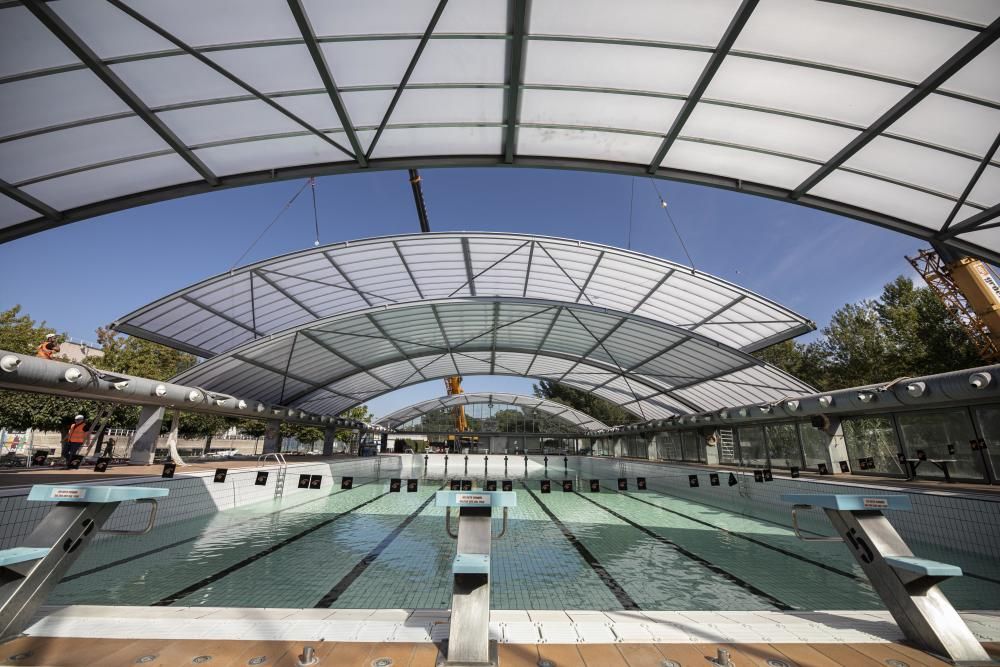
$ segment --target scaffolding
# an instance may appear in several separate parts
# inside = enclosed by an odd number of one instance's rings
[[[1000,332],[993,332],[981,315],[967,297],[953,276],[954,266],[947,264],[935,250],[921,250],[916,257],[906,258],[914,268],[924,279],[954,318],[963,328],[980,355],[986,362],[995,362],[1000,360],[1000,349],[995,338]],[[973,268],[986,273],[992,278],[988,268],[980,262],[964,258],[958,262],[961,269]],[[966,267],[965,261],[973,262],[978,266]],[[991,316],[996,306],[991,306]]]

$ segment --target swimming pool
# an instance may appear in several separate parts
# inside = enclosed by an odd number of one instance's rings
[[[800,542],[786,525],[666,493],[653,477],[647,491],[616,491],[617,468],[608,462],[579,459],[575,467],[564,467],[561,460],[549,470],[510,471],[519,505],[511,510],[509,533],[493,545],[492,607],[496,609],[797,610],[883,608],[843,543]],[[235,607],[406,608],[448,608],[451,591],[450,563],[456,546],[444,531],[443,509],[433,506],[434,493],[448,483],[432,470],[411,493],[389,493],[389,478],[356,478],[352,490],[328,489],[255,504],[158,527],[141,539],[111,538],[93,544],[50,597],[49,604],[90,604]],[[1000,599],[1000,582],[991,575],[995,565],[964,555],[967,576],[944,583],[943,588],[958,609],[994,609]],[[548,474],[553,481],[551,494],[541,493],[539,480]],[[588,479],[601,477],[601,491],[590,493]],[[572,478],[575,491],[563,492],[560,481]],[[483,480],[461,474],[481,488]],[[683,476],[664,467],[662,475]],[[410,475],[424,474],[419,465]]]

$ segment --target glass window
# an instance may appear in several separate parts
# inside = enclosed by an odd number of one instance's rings
[[[897,414],[897,419],[906,448],[907,456],[912,459],[919,458],[918,451],[923,451],[927,458],[947,461],[950,476],[982,480],[985,476],[980,455],[969,447],[969,440],[976,438],[968,409],[960,408],[944,411],[922,412]],[[943,471],[928,460],[918,464],[916,475],[920,477],[943,478]]]
[[[900,449],[892,419],[888,416],[849,417],[841,422],[850,460],[851,471],[860,472],[859,458],[873,459],[873,467],[865,471],[893,475],[904,475],[905,472],[898,459]],[[834,461],[835,471],[839,466],[839,461]]]
[[[766,424],[765,428],[768,447],[768,455],[772,465],[776,467],[787,468],[794,466],[801,466],[802,462],[796,425],[792,423]]]
[[[677,461],[682,460],[680,437],[680,433],[676,431],[669,431],[660,433],[656,436],[658,457],[664,460],[670,460]]]
[[[829,467],[828,455],[830,438],[826,433],[806,422],[800,422],[798,425],[804,458],[804,466],[808,469],[817,469],[819,463],[826,463]]]
[[[973,410],[981,432],[986,442],[988,449],[977,453],[989,461],[992,467],[992,478],[995,484],[1000,474],[1000,406],[994,405],[975,408]]]
[[[762,426],[740,426],[737,429],[741,463],[745,465],[762,466],[768,466],[763,430]]]
[[[682,441],[682,460],[695,462],[700,460],[700,437],[696,431],[681,431]]]

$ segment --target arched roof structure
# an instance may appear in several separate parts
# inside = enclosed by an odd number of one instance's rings
[[[889,227],[992,260],[1000,261],[1000,133],[1000,5],[992,2],[837,0],[678,0],[668,3],[655,0],[399,0],[328,2],[317,0],[78,0],[74,2],[0,1],[0,241],[130,206],[211,190],[302,176],[409,167],[510,165],[590,169],[694,182],[790,201]]]
[[[395,411],[377,420],[376,423],[391,429],[422,415],[437,410],[476,404],[496,404],[511,405],[538,411],[566,421],[585,431],[592,430],[607,429],[608,425],[589,415],[564,404],[542,398],[502,392],[473,392],[443,396],[414,404]]]
[[[690,330],[627,313],[580,304],[527,298],[457,296],[452,298],[382,306],[326,318],[252,341],[210,359],[177,376],[176,381],[277,404],[333,414],[404,386],[454,375],[509,375],[551,379],[598,395],[645,419],[718,409],[728,405],[771,401],[812,390],[808,385],[750,355]]]
[[[815,326],[804,317],[761,296],[709,274],[651,256],[599,244],[541,236],[460,232],[407,235],[358,240],[310,249],[262,261],[199,282],[126,315],[113,325],[119,331],[156,341],[208,358],[259,338],[336,315],[419,300],[485,296],[538,299],[622,311],[689,331],[743,352],[750,352],[812,330]]]

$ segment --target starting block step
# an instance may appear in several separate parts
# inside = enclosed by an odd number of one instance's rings
[[[818,508],[851,511],[891,510],[912,511],[912,504],[909,495],[867,496],[863,495],[833,494],[783,494],[781,497],[782,501],[798,505],[810,505]]]
[[[169,490],[165,488],[91,485],[78,486],[59,485],[34,485],[29,493],[27,501],[60,502],[107,503],[163,497],[167,497]]]
[[[7,549],[0,550],[0,566],[6,566],[40,559],[46,556],[51,549],[47,547],[15,547]]]
[[[487,554],[474,554],[460,553],[454,558],[452,569],[453,574],[478,574],[489,575],[490,569],[490,556]]]
[[[959,577],[963,575],[961,568],[957,566],[940,562],[916,557],[900,556],[885,556],[884,561],[893,568],[926,576],[939,577]]]

